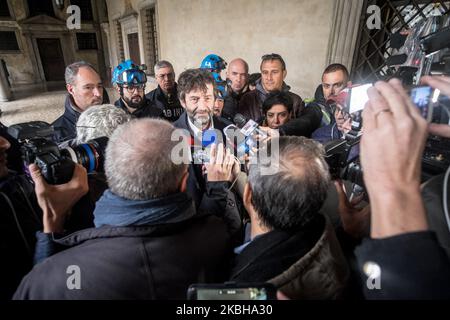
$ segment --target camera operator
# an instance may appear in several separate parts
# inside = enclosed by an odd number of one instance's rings
[[[450,258],[450,217],[448,217],[443,204],[443,197],[449,197],[448,192],[444,195],[445,190],[444,187],[448,182],[448,177],[444,174],[440,174],[430,179],[423,184],[422,189],[422,194],[427,214],[427,220],[431,229],[435,232],[439,242],[446,252]],[[450,77],[434,77],[426,76],[421,79],[423,84],[431,86],[432,88],[439,89],[441,93],[450,97]],[[450,125],[431,123],[429,126],[429,133],[438,136],[445,138],[450,138]]]
[[[369,100],[363,112],[363,126],[364,134],[361,141],[361,161],[364,171],[364,181],[369,195],[371,206],[371,238],[364,240],[362,244],[356,251],[359,267],[365,281],[363,281],[366,298],[373,299],[450,299],[450,289],[446,284],[450,283],[450,261],[438,242],[435,234],[431,232],[426,218],[424,206],[420,191],[421,158],[424,148],[427,135],[427,123],[404,90],[400,81],[394,78],[388,82],[378,82],[368,90]],[[424,78],[431,84],[430,79]]]
[[[71,247],[38,264],[23,280],[15,294],[14,299],[184,299],[189,285],[201,279],[206,282],[223,281],[225,268],[230,249],[230,236],[223,221],[211,214],[196,211],[191,197],[186,192],[188,174],[188,164],[175,164],[171,158],[171,151],[180,142],[171,140],[175,128],[166,121],[150,119],[138,119],[122,125],[113,134],[106,150],[105,171],[108,180],[109,188],[97,203],[95,213],[95,228],[81,231],[57,241],[61,245]],[[36,180],[36,191],[44,210],[58,208],[66,203],[52,197],[47,200],[47,187],[53,190],[59,186],[48,186],[33,168],[33,176]],[[208,172],[216,176],[230,175],[231,168],[224,158],[223,149],[207,166]],[[67,265],[76,265],[82,270],[80,281],[81,290],[68,290]],[[58,215],[51,214],[50,222],[55,222],[47,227],[48,232],[59,231]],[[73,177],[80,177],[81,173],[77,171]]]
[[[351,83],[349,80],[349,74],[347,68],[341,64],[330,64],[324,71],[322,75],[322,84],[317,88],[315,96],[315,101],[308,103],[301,113],[297,117],[292,119],[285,124],[279,127],[280,135],[290,135],[311,137],[312,133],[320,127],[333,124],[334,120],[333,115],[333,111],[328,101],[336,96]]]
[[[333,112],[333,116],[332,123],[317,129],[312,134],[312,139],[324,144],[331,141],[339,139],[345,139],[347,133],[348,133],[352,130],[351,121],[352,121],[351,116],[348,112],[347,105],[347,92],[340,92],[340,93],[331,97],[327,102],[328,104],[332,105]],[[359,153],[359,145],[355,145],[350,151],[348,157],[349,160],[355,158]]]
[[[131,115],[127,114],[124,110],[113,105],[106,104],[91,107],[80,115],[76,125],[77,135],[75,139],[65,142],[58,147],[63,148],[64,146],[73,147],[88,143],[92,140],[102,137],[110,137],[115,129],[120,125],[131,120]],[[76,203],[66,221],[65,229],[68,233],[73,232],[94,226],[93,217],[93,213],[95,208],[95,204],[103,193],[107,188],[106,178],[103,171],[95,171],[88,174],[89,193]],[[103,153],[104,150],[97,150]],[[41,256],[36,262],[42,259]],[[98,160],[103,162],[103,159]]]

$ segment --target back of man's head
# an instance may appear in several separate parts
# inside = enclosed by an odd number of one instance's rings
[[[171,159],[172,149],[180,142],[171,140],[171,135],[175,129],[168,121],[151,119],[140,119],[131,121],[118,127],[111,136],[106,150],[105,171],[110,190],[115,194],[123,198],[134,200],[148,200],[158,198],[175,193],[180,189],[181,181],[186,169],[186,164],[174,164]]]
[[[320,144],[312,140],[302,137],[285,136],[278,138],[273,138],[267,147],[270,151],[272,143],[279,142],[279,164],[277,172],[272,175],[264,175],[263,166],[273,165],[261,161],[251,166],[248,179],[252,192],[252,204],[262,223],[270,229],[286,230],[293,229],[303,226],[317,214],[325,200],[330,182],[328,167],[323,157],[324,149]]]

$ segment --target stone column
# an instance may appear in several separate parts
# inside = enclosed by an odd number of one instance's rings
[[[334,0],[334,11],[331,34],[328,46],[327,61],[327,65],[334,63],[340,63],[346,66],[351,74],[351,70],[358,34],[360,24],[360,20],[364,1],[358,0]]]
[[[106,82],[107,80],[108,82],[108,86],[111,79],[111,73],[113,68],[114,68],[112,60],[111,46],[110,27],[109,23],[105,22],[100,24],[102,32],[103,31],[102,35],[102,39],[104,39],[103,43],[103,47],[105,60],[107,72],[106,76],[107,76]]]

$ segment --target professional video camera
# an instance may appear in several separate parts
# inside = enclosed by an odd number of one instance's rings
[[[104,154],[107,144],[108,138],[104,137],[98,138],[72,148],[68,147],[63,149],[59,149],[57,144],[50,140],[54,133],[53,127],[44,122],[37,121],[13,125],[8,128],[8,133],[20,143],[22,156],[24,163],[24,170],[29,177],[28,165],[34,163],[38,165],[46,181],[51,184],[60,184],[67,183],[72,177],[75,163],[79,163],[85,167],[88,173],[96,171],[100,172],[103,171]]]
[[[388,71],[392,76],[402,79],[405,85],[419,85],[422,75],[439,74],[445,74],[450,75],[450,16],[446,15],[433,15],[424,19],[420,19],[415,23],[413,27],[407,30],[400,30],[390,36],[390,47],[393,48],[393,52],[387,60],[386,65],[390,68]]]

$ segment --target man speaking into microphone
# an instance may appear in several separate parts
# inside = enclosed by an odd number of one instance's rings
[[[226,126],[221,120],[213,115],[213,108],[215,100],[215,81],[210,72],[200,69],[189,69],[180,74],[178,81],[178,91],[180,103],[185,110],[178,120],[173,123],[175,127],[185,130],[190,133],[192,154],[187,185],[187,192],[193,199],[197,208],[216,214],[221,214],[225,212],[227,206],[235,208],[233,212],[239,216],[234,203],[234,195],[228,190],[239,167],[235,162],[232,152],[223,148],[224,135],[223,131]],[[209,149],[213,150],[212,156],[225,153],[223,163],[217,165],[221,166],[220,170],[215,170],[214,174],[205,170],[208,159],[199,159],[196,155],[200,151],[209,156]]]

